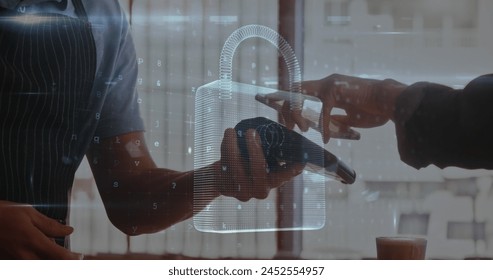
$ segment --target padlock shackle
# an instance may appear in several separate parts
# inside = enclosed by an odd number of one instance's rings
[[[226,41],[221,52],[220,61],[219,77],[220,97],[229,99],[232,98],[232,65],[234,54],[240,43],[249,38],[262,38],[274,45],[280,52],[287,66],[289,77],[289,91],[296,93],[290,101],[290,110],[301,110],[302,106],[301,87],[300,88],[301,78],[301,70],[294,51],[285,39],[272,29],[265,26],[253,24],[241,27],[231,34]]]

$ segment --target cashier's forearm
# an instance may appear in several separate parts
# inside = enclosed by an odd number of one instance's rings
[[[108,174],[107,179],[99,180],[98,185],[108,216],[114,225],[127,234],[132,235],[157,232],[193,216],[194,211],[199,211],[219,195],[213,186],[194,201],[194,171],[184,172],[178,172],[156,168],[143,171],[138,174]],[[213,165],[206,168],[214,168]],[[109,187],[100,186],[100,184],[108,186]]]

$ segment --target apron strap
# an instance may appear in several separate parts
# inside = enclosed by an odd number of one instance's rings
[[[75,14],[81,19],[87,22],[88,22],[88,17],[81,0],[72,0],[75,10]],[[98,1],[100,0],[96,0]]]

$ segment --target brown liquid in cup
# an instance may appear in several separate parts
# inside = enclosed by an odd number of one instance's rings
[[[423,238],[407,237],[377,237],[376,240],[377,255],[377,259],[382,260],[421,260],[425,259],[426,251],[427,240]]]

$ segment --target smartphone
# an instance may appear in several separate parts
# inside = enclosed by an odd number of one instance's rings
[[[321,132],[322,129],[320,125],[320,117],[322,110],[322,103],[318,98],[306,95],[301,95],[302,109],[301,115],[307,122],[310,127],[315,130]],[[294,93],[283,91],[277,91],[268,94],[258,93],[255,97],[256,100],[280,112],[284,102],[291,100],[299,100],[299,95],[295,98],[292,96],[300,93]],[[344,125],[337,121],[332,119],[329,124],[330,136],[332,138],[355,140],[360,140],[360,133]]]

